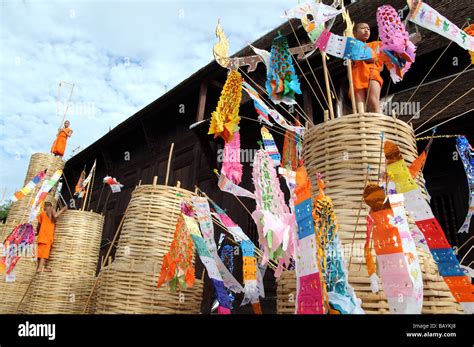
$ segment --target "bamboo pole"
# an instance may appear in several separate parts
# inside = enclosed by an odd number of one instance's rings
[[[173,152],[174,146],[174,141],[171,145],[169,153],[169,156],[167,166],[166,176],[165,181],[165,185],[168,185],[169,174],[170,170],[171,160]]]
[[[87,186],[86,191],[83,202],[83,206],[82,206],[81,210],[84,211],[86,204],[88,195],[91,182],[89,182]],[[94,164],[91,169],[92,170],[94,170],[94,172],[92,172],[92,176],[93,175],[95,174],[95,165],[96,161],[95,159]]]
[[[331,120],[334,119],[334,113],[332,100],[328,74],[329,74],[327,66],[326,57],[327,57],[325,52],[321,52],[322,61],[323,65],[324,79],[325,80],[326,92],[328,101],[330,118]]]
[[[349,85],[349,88],[351,100],[352,110],[355,115],[357,113],[357,109],[355,97],[354,87],[352,73],[352,60],[346,60],[347,64],[347,69]]]

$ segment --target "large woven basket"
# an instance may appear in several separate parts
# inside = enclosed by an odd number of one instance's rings
[[[161,267],[157,262],[151,263],[150,262],[137,264],[132,261],[130,262],[115,262],[105,268],[101,271],[97,296],[96,313],[101,314],[120,314],[124,313],[131,314],[139,313],[142,314],[198,314],[200,311],[203,289],[203,280],[196,279],[193,287],[176,293],[171,292],[166,284],[157,289],[157,280],[159,276]]]
[[[93,212],[73,210],[67,210],[57,221],[54,242],[47,265],[52,271],[40,273],[35,275],[29,290],[20,311],[24,313],[64,313],[77,314],[82,312],[94,284],[104,220],[103,216]]]
[[[20,260],[15,268],[16,282],[6,283],[4,275],[0,276],[0,313],[14,313],[34,275],[36,266],[35,258],[24,258]],[[2,242],[17,225],[28,222],[30,210],[36,195],[40,187],[38,187],[22,199],[12,203],[7,219],[2,230],[0,242]],[[45,179],[49,179],[53,175],[55,171],[64,167],[65,162],[61,158],[42,153],[36,153],[31,156],[27,172],[23,183],[26,184],[37,174],[42,170],[48,169]],[[56,200],[54,197],[55,190],[54,189],[47,195],[46,200],[56,206]],[[37,221],[33,219],[32,224],[36,229]]]
[[[96,313],[140,313],[144,314],[153,313],[157,314],[184,313],[199,314],[202,298],[203,282],[197,279],[193,287],[179,293],[171,293],[166,284],[158,290],[156,286],[160,271],[163,257],[169,250],[173,237],[178,216],[180,212],[180,203],[183,198],[190,199],[194,194],[178,187],[173,187],[153,184],[138,186],[133,193],[125,216],[114,262],[101,270],[99,283],[97,291]]]
[[[339,226],[339,235],[345,251],[346,263],[351,263],[349,271],[349,281],[354,287],[358,296],[363,300],[363,307],[367,313],[388,313],[388,304],[383,297],[378,296],[379,300],[374,301],[375,296],[370,294],[370,282],[367,274],[363,249],[366,235],[366,217],[368,213],[368,207],[362,201],[364,185],[367,175],[367,166],[371,167],[369,180],[376,182],[380,165],[383,172],[384,158],[381,137],[381,131],[384,135],[384,140],[389,140],[399,145],[405,160],[410,163],[417,157],[416,141],[412,127],[405,122],[381,114],[367,113],[349,115],[322,123],[310,128],[305,135],[303,148],[305,162],[313,187],[317,186],[317,173],[320,172],[326,183],[325,193],[332,198]],[[432,305],[429,311],[433,313],[457,312],[458,306],[450,294],[446,298],[446,292],[433,290],[433,302],[438,300],[443,303],[449,301],[451,305],[443,306],[438,310],[437,306]],[[426,281],[434,283],[425,285],[429,288],[440,286],[444,288],[444,283],[441,277],[427,275],[438,272],[431,256],[426,254],[427,260],[425,266]],[[424,187],[424,178],[419,178],[420,187]]]

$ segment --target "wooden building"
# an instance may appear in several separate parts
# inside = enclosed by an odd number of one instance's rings
[[[151,184],[153,177],[158,175],[158,184],[164,184],[170,145],[174,143],[169,183],[174,186],[178,180],[184,188],[194,190],[195,184],[227,210],[231,217],[256,241],[256,227],[249,215],[232,196],[219,190],[213,168],[221,168],[217,157],[224,143],[207,134],[211,112],[215,109],[227,72],[213,61],[168,92],[124,121],[88,147],[67,161],[65,172],[70,187],[75,183],[86,164],[88,169],[97,158],[97,170],[89,208],[104,213],[105,219],[101,255],[105,252],[129,202],[132,191],[138,183]],[[437,134],[465,134],[474,144],[474,120],[472,113],[474,103],[472,94],[446,108],[452,102],[474,86],[472,69],[463,72],[470,63],[468,52],[432,32],[419,28],[422,40],[419,44],[416,61],[402,82],[395,84],[389,82],[388,72],[382,72],[385,81],[381,96],[393,103],[411,100],[423,108],[420,117],[411,120],[415,128],[434,115],[421,129],[427,129],[433,125],[467,111],[472,112],[440,126]],[[467,181],[461,161],[453,160],[455,138],[435,140],[429,154],[424,173],[434,212],[439,219],[451,243],[458,246],[467,239],[467,234],[456,234],[465,217],[468,206],[468,192]],[[314,80],[313,72],[325,93],[321,55],[317,51],[306,61],[299,61],[305,77],[297,69],[303,92],[296,100],[316,124],[323,120],[324,97]],[[341,59],[331,58],[327,64],[336,93],[333,97],[337,117],[349,112],[347,97],[347,70]],[[354,22],[368,22],[372,30],[371,40],[377,39],[375,11],[384,1],[361,0],[347,6]],[[462,28],[470,9],[471,0],[430,1],[430,5]],[[241,148],[250,152],[258,148],[261,127],[257,122],[241,119]],[[269,50],[273,39],[279,31],[288,38],[290,48],[298,45],[292,27],[287,22],[253,43],[255,47]],[[264,313],[275,313],[275,284],[272,272],[268,271],[265,277],[266,295],[263,307]],[[108,195],[100,179],[107,175],[115,176],[124,186],[122,193]],[[244,95],[240,113],[244,117],[257,119],[252,100]],[[243,187],[252,190],[250,157],[244,159]],[[257,71],[248,74],[254,82],[264,85],[266,74],[263,64],[258,64]],[[301,44],[310,43],[299,22],[292,22]],[[331,29],[341,35],[345,26],[340,16]],[[204,291],[203,312],[209,312],[212,300]],[[407,3],[402,0],[393,0],[389,4],[401,10]],[[253,55],[248,47],[235,54],[239,56]],[[254,201],[243,198],[250,212],[254,210]],[[283,141],[282,135],[273,134],[280,149]],[[408,120],[413,114],[400,115],[399,119]],[[307,82],[313,86],[319,100],[315,98]],[[419,150],[423,149],[427,141],[419,141]],[[210,52],[215,42],[209,42]],[[423,79],[432,68],[427,78]],[[449,87],[442,91],[450,83]]]

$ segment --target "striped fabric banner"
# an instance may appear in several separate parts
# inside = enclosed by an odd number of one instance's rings
[[[24,197],[33,191],[38,184],[42,181],[46,174],[47,170],[42,170],[44,171],[41,171],[35,176],[20,190],[14,193],[14,195],[12,198],[13,202],[21,200]]]

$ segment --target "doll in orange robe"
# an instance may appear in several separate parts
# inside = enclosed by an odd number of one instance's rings
[[[366,43],[372,51],[372,59],[356,61],[353,62],[352,73],[356,103],[358,112],[362,113],[363,111],[381,113],[380,104],[380,96],[383,80],[380,74],[383,68],[384,58],[384,54],[380,53],[382,42],[380,41],[366,42],[370,36],[370,26],[366,23],[357,23],[354,27],[354,38]],[[364,109],[367,100],[367,110]]]
[[[67,209],[67,206],[63,207],[59,212],[55,212],[52,206],[51,202],[45,202],[44,207],[44,211],[39,214],[37,218],[38,222],[37,231],[37,254],[38,262],[36,272],[50,271],[49,269],[45,269],[45,263],[49,256],[53,241],[56,222],[57,218]]]
[[[53,154],[61,157],[63,156],[65,152],[67,139],[72,135],[73,131],[69,128],[70,123],[67,119],[64,123],[64,128],[59,128],[58,131],[57,136],[52,146],[51,151]]]

